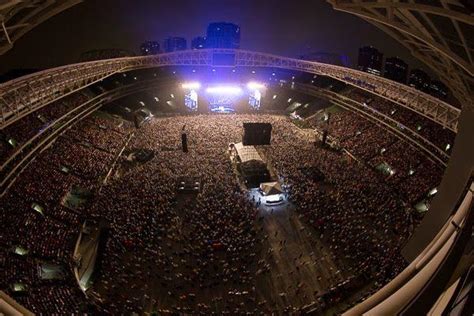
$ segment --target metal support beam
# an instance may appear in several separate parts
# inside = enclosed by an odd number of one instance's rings
[[[50,69],[19,78],[0,85],[0,127],[4,127],[27,114],[72,92],[76,91],[113,74],[137,69],[170,66],[194,66],[225,67],[222,65],[214,65],[215,56],[222,54],[233,56],[234,62],[226,67],[257,67],[286,69],[305,72],[330,77],[370,92],[416,112],[453,131],[457,132],[457,122],[460,110],[442,101],[408,86],[380,77],[353,69],[327,64],[289,58],[281,56],[249,51],[226,49],[192,50],[161,54],[152,56],[117,58],[69,65]]]
[[[25,34],[32,29],[43,22],[57,14],[60,13],[83,1],[81,0],[50,0],[46,1],[28,0],[5,0],[0,2],[0,21],[2,22],[3,34],[0,32],[0,56],[13,47],[13,44]]]
[[[454,0],[443,0],[433,1],[429,3],[425,1],[409,0],[404,2],[384,0],[375,1],[371,0],[327,0],[333,5],[334,9],[356,15],[360,17],[384,31],[410,50],[413,55],[430,67],[449,88],[462,106],[473,106],[474,100],[474,67],[472,54],[474,47],[470,34],[474,33],[474,16],[465,8],[461,2]]]
[[[6,38],[8,43],[11,44],[12,44],[12,42],[8,33],[7,29],[6,29],[4,21],[2,21],[2,28],[4,32],[5,38]]]

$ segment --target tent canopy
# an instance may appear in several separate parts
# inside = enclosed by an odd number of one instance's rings
[[[235,148],[235,149],[242,163],[244,163],[248,161],[254,160],[263,162],[263,160],[257,151],[254,146],[245,146],[241,142],[234,144]]]
[[[283,190],[279,182],[265,182],[260,184],[260,188],[262,191],[264,195],[272,195],[279,194],[283,193]]]

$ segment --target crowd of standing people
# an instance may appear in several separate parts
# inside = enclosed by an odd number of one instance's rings
[[[13,284],[22,283],[28,290],[15,298],[37,314],[83,311],[92,302],[99,311],[112,314],[158,310],[176,312],[270,312],[268,305],[259,294],[258,274],[272,268],[260,255],[267,252],[265,231],[258,226],[259,211],[243,190],[228,155],[229,144],[241,141],[243,122],[267,122],[273,124],[272,145],[260,148],[288,190],[288,196],[297,213],[314,231],[314,237],[330,249],[332,259],[341,258],[348,264],[340,267],[352,279],[364,274],[371,285],[368,293],[382,287],[406,266],[399,252],[417,223],[413,216],[413,205],[440,181],[442,170],[412,147],[371,123],[349,112],[341,111],[332,116],[329,132],[353,157],[341,151],[316,145],[316,140],[303,132],[285,116],[257,114],[205,115],[158,117],[134,131],[129,124],[94,115],[76,125],[36,158],[1,199],[0,261],[3,277],[0,284],[9,294],[15,294]],[[38,262],[57,262],[72,268],[72,250],[82,222],[86,219],[108,222],[109,236],[106,242],[99,276],[87,299],[79,290],[73,276],[56,283],[41,281],[34,272]],[[86,204],[71,208],[63,202],[73,186],[86,188],[94,194]],[[199,179],[200,191],[195,195],[182,195],[176,192],[177,178]],[[140,150],[153,151],[154,157],[147,162],[131,164],[127,155]],[[388,176],[373,169],[382,162],[390,164],[396,172]],[[187,132],[189,152],[185,153],[180,149],[183,126]],[[315,167],[324,175],[324,180],[315,180],[306,172]],[[118,157],[113,175],[105,186],[101,181]],[[20,256],[12,250],[19,246],[28,250],[28,255]],[[126,145],[123,155],[116,156]]]

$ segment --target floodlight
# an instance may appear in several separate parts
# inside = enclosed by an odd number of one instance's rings
[[[251,90],[265,89],[265,85],[261,83],[257,82],[250,82],[247,84],[247,88]]]
[[[208,93],[215,94],[240,94],[242,90],[241,89],[240,87],[236,86],[213,86],[215,87],[210,87],[206,89],[207,94]]]
[[[198,90],[201,86],[202,85],[198,82],[189,82],[187,83],[183,83],[182,86],[183,89],[187,89]]]

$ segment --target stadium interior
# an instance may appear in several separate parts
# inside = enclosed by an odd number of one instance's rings
[[[214,312],[268,312],[325,309],[341,312],[379,289],[404,269],[407,264],[399,252],[428,209],[445,169],[443,153],[449,153],[456,135],[422,116],[370,93],[327,77],[277,69],[169,67],[134,71],[115,75],[28,115],[3,130],[2,157],[9,159],[34,136],[52,133],[58,121],[70,110],[118,88],[138,87],[137,91],[117,98],[70,126],[36,155],[2,198],[3,284],[16,299],[34,312],[86,311],[85,298],[77,284],[76,277],[96,308],[108,313],[153,311]],[[229,144],[241,142],[244,122],[267,122],[273,126],[271,145],[254,146],[284,190],[276,192],[284,196],[277,204],[267,203],[265,194],[247,187],[229,154]],[[328,90],[381,113],[387,120],[376,120],[333,102],[319,92]],[[392,118],[439,150],[437,157],[431,157],[419,145],[387,128]],[[176,189],[176,182],[182,177],[201,184],[197,191],[183,192]],[[57,267],[51,278],[44,279],[36,270],[47,264]],[[182,152],[180,136],[184,125],[189,141],[189,153]],[[87,240],[78,241],[78,234],[89,235]],[[315,89],[318,93],[312,95],[302,88]],[[328,135],[324,144],[322,137],[324,130]],[[252,97],[260,90],[261,99]],[[76,274],[63,273],[69,269]]]
[[[442,176],[449,173],[456,144],[470,142],[465,134],[473,130],[472,123],[465,130],[437,121],[422,111],[409,106],[359,78],[340,78],[279,65],[232,65],[214,60],[214,65],[146,65],[114,72],[76,88],[53,92],[50,101],[14,113],[2,123],[0,134],[1,185],[0,198],[0,286],[2,301],[22,314],[52,315],[73,314],[109,315],[134,314],[253,314],[386,315],[372,310],[410,284],[446,244],[424,251],[432,256],[422,263],[414,258],[423,251],[408,246],[416,233],[425,224],[436,201],[441,205],[440,188],[451,187]],[[472,262],[472,173],[456,192],[455,206],[440,225],[460,235],[445,235],[434,226],[429,239],[416,247],[435,245],[434,241],[450,239],[457,251],[447,250],[428,278],[432,280],[450,264],[446,278],[472,282],[472,274],[463,274]],[[433,305],[447,286],[447,282],[419,305],[407,298],[396,306],[400,312],[411,304],[424,314],[438,315]],[[44,96],[28,96],[32,104]],[[417,101],[429,97],[420,91]],[[419,288],[431,289],[425,282]]]

